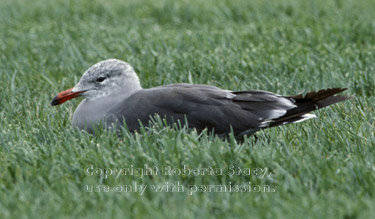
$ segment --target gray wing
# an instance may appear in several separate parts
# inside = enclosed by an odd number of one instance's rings
[[[271,121],[284,115],[287,111],[295,106],[292,99],[284,97],[265,91],[249,91],[233,92],[215,87],[206,85],[175,84],[143,90],[134,94],[125,100],[110,112],[112,119],[118,119],[121,123],[125,119],[127,125],[130,131],[138,130],[140,126],[139,122],[146,126],[149,124],[150,116],[157,114],[162,118],[166,118],[169,124],[180,120],[183,124],[186,118],[190,128],[195,128],[200,131],[206,128],[212,130],[219,135],[227,135],[233,129],[235,135],[239,135],[245,133],[251,134],[260,129],[268,126]]]

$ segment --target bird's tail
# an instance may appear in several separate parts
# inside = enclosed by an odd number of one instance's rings
[[[281,117],[272,120],[267,128],[291,123],[295,123],[303,121],[317,116],[313,115],[308,113],[310,112],[345,100],[352,98],[353,97],[341,95],[334,95],[341,92],[348,88],[332,88],[328,89],[320,90],[316,92],[309,92],[304,96],[300,94],[296,96],[286,96],[286,98],[291,99],[297,107],[295,107],[287,111],[287,113]]]

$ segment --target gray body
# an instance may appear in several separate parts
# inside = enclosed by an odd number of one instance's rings
[[[206,128],[213,130],[219,135],[227,135],[233,129],[234,133],[238,135],[244,132],[250,134],[266,126],[268,121],[279,116],[295,106],[290,101],[277,95],[263,91],[252,91],[237,93],[224,90],[211,86],[204,85],[175,84],[171,85],[163,86],[147,89],[143,89],[129,96],[122,97],[121,95],[114,97],[91,101],[83,100],[76,110],[73,117],[73,124],[82,129],[86,128],[89,132],[93,131],[92,125],[102,121],[107,126],[117,122],[123,123],[125,120],[129,130],[134,131],[140,129],[140,121],[143,125],[147,126],[150,120],[150,116],[158,115],[162,118],[166,118],[170,125],[178,120],[184,124],[186,116],[189,128],[195,128],[200,131]]]

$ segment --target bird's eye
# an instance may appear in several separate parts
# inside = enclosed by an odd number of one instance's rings
[[[100,77],[96,79],[96,82],[102,82],[107,78],[104,77]]]

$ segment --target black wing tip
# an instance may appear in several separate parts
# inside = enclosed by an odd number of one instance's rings
[[[302,93],[299,94],[294,96],[287,96],[287,98],[297,99],[301,100],[305,99],[306,100],[308,99],[317,101],[333,96],[346,90],[348,90],[348,88],[340,88],[336,87],[338,88],[328,88],[322,89],[315,91],[311,91],[304,94]]]
[[[323,91],[327,92],[332,93],[332,95],[343,92],[344,91],[349,89],[347,88],[326,88],[328,89],[324,89],[317,91],[317,93],[321,91]]]

